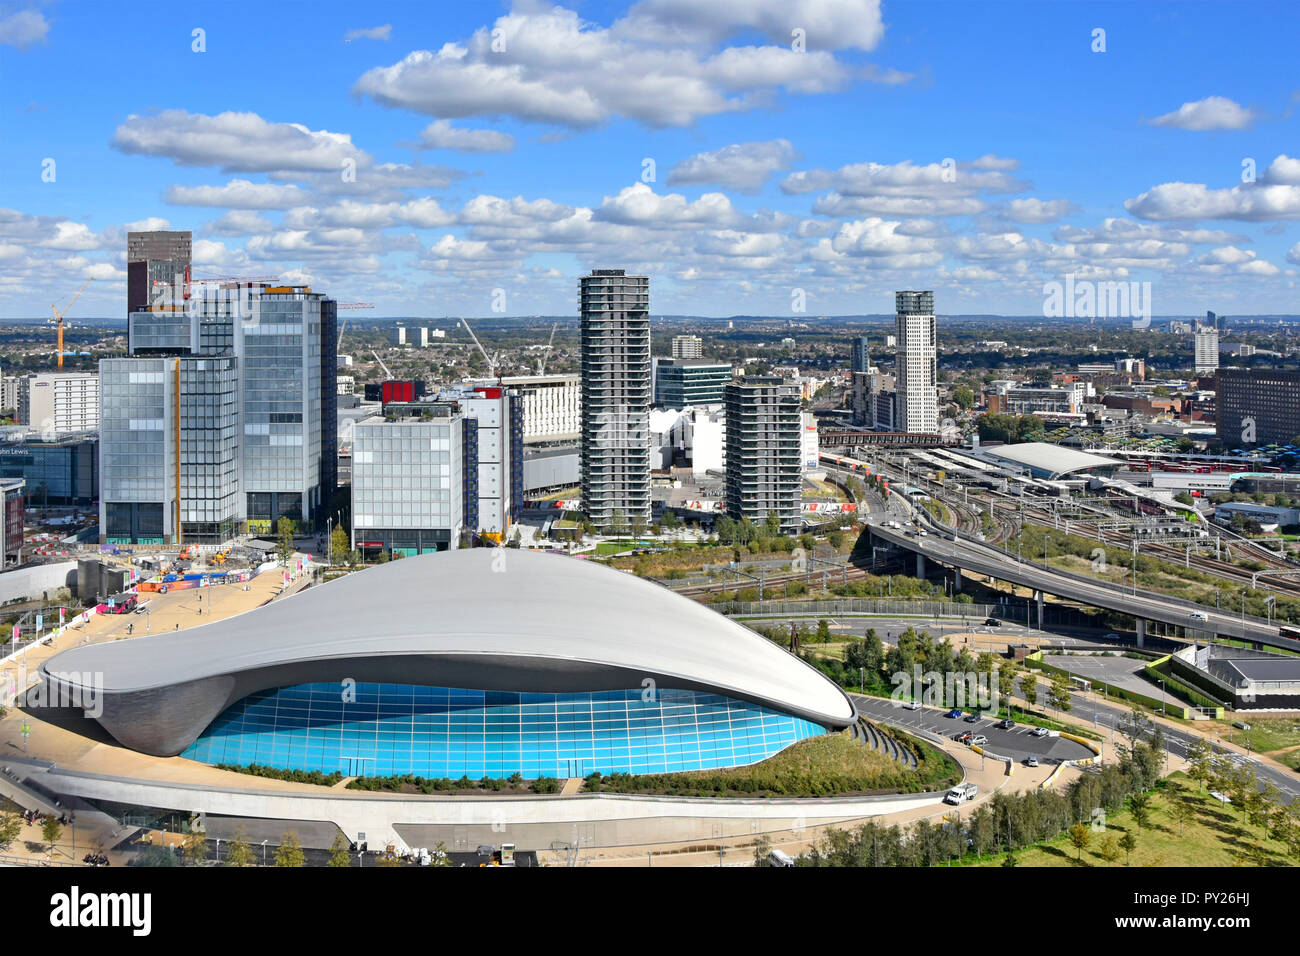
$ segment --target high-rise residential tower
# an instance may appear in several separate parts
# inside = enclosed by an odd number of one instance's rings
[[[650,454],[649,409],[651,402],[649,277],[626,275],[624,270],[598,269],[580,279],[582,400],[580,448],[580,481],[583,510],[596,527],[607,531],[619,523],[650,519]]]
[[[672,337],[671,344],[671,358],[691,359],[701,358],[703,354],[703,341],[699,336],[691,335],[681,335]]]
[[[898,418],[897,427],[899,431],[914,433],[936,433],[938,428],[937,367],[937,333],[933,291],[896,291],[896,339],[897,345],[895,370]]]
[[[794,534],[800,531],[803,427],[799,387],[775,376],[748,376],[728,384],[725,389],[726,506],[728,518],[746,518],[760,525],[775,511],[783,534]]]
[[[862,336],[853,338],[852,343],[851,373],[863,373],[870,371],[870,363],[867,337]]]
[[[1197,329],[1194,338],[1194,362],[1196,374],[1201,374],[1215,371],[1219,365],[1219,333],[1211,324]]]

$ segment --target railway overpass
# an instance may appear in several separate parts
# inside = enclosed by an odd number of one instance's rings
[[[1043,596],[1047,594],[1135,617],[1137,622],[1138,646],[1143,647],[1147,621],[1155,621],[1220,637],[1300,652],[1300,641],[1281,637],[1278,627],[1262,619],[1206,608],[1188,601],[1148,591],[1128,588],[1021,560],[994,547],[968,539],[931,524],[925,525],[926,535],[907,527],[891,528],[881,520],[868,521],[867,532],[873,545],[888,545],[916,555],[918,576],[923,576],[927,560],[956,570],[959,583],[962,570],[1032,589],[1041,613]],[[1206,620],[1192,618],[1192,613],[1203,614]]]

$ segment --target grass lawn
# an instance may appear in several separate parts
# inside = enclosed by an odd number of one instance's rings
[[[923,758],[920,770],[911,770],[881,753],[851,739],[847,734],[837,733],[802,740],[761,762],[745,766],[712,770],[603,778],[599,790],[619,792],[751,797],[767,795],[800,796],[826,796],[939,790],[958,779],[957,767],[951,759],[923,742],[915,742]],[[901,742],[905,736],[889,731]]]
[[[1241,811],[1237,807],[1220,803],[1203,792],[1197,784],[1180,771],[1165,779],[1163,787],[1152,794],[1150,823],[1138,831],[1128,810],[1106,818],[1106,833],[1091,833],[1091,844],[1082,851],[1082,860],[1067,835],[1019,852],[1016,857],[1021,866],[1078,866],[1091,867],[1126,866],[1123,851],[1114,862],[1108,862],[1101,853],[1101,845],[1107,834],[1113,834],[1118,840],[1131,830],[1139,842],[1127,864],[1136,867],[1180,866],[1225,867],[1245,864],[1254,866],[1253,848],[1263,848],[1269,866],[1294,866],[1298,861],[1287,856],[1285,846],[1278,841],[1264,838],[1259,828],[1243,823]],[[1170,814],[1170,807],[1180,798],[1188,799],[1195,811],[1195,817],[1184,824],[1181,835],[1179,824]],[[992,855],[972,865],[1000,866],[1005,855]]]
[[[1251,730],[1245,731],[1232,727],[1229,721],[1212,721],[1211,725],[1225,740],[1229,739],[1238,744],[1248,741],[1251,750],[1260,754],[1300,746],[1300,717],[1254,717],[1247,714],[1241,714],[1236,718],[1251,725]]]

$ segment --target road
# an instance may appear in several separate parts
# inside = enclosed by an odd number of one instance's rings
[[[1192,623],[1201,630],[1213,630],[1219,635],[1300,651],[1300,641],[1280,637],[1277,627],[1211,609],[1201,609],[1207,620],[1191,622],[1192,608],[1166,596],[1144,591],[1124,591],[1110,584],[1074,577],[1027,562],[1022,562],[993,548],[958,538],[947,537],[935,532],[921,536],[905,527],[893,529],[880,522],[872,522],[868,531],[876,538],[943,564],[1061,597],[1140,618],[1185,627]]]
[[[1132,710],[1101,702],[1077,693],[1071,695],[1071,706],[1070,717],[1077,723],[1086,724],[1091,723],[1097,730],[1110,731],[1113,739],[1119,739],[1117,727],[1130,721]],[[1280,769],[1248,755],[1242,756],[1238,751],[1216,746],[1216,750],[1238,756],[1253,767],[1261,782],[1270,781],[1283,793],[1283,799],[1287,804],[1300,795],[1300,776]],[[1183,730],[1169,723],[1160,722],[1167,741],[1167,749],[1178,758],[1186,759],[1189,747],[1194,740],[1210,738]]]

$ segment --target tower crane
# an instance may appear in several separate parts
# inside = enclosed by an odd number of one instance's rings
[[[488,366],[488,378],[499,380],[497,369],[505,353],[498,351],[489,354],[473,331],[466,319],[462,318],[460,321],[483,356]]]
[[[376,350],[371,349],[372,353],[384,372],[387,379],[392,380],[394,377],[386,365],[380,357]]]
[[[545,375],[545,365],[553,346],[554,335],[558,326],[558,322],[553,324],[548,342],[537,361],[537,376]]]
[[[65,316],[82,294],[93,278],[87,278],[68,304],[61,312],[52,303],[51,307],[55,318],[50,321],[57,325],[57,368],[63,368],[64,353],[64,340]]]

